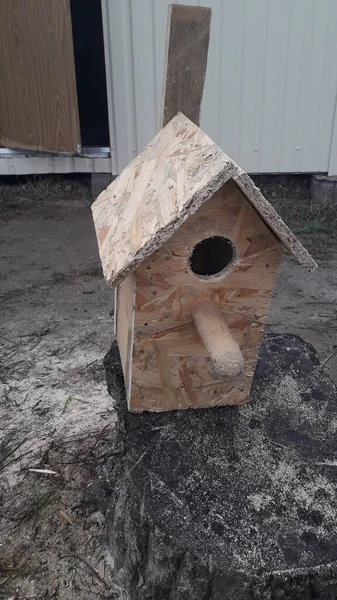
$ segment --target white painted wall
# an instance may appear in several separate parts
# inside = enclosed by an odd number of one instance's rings
[[[337,122],[334,135],[334,126],[337,91],[337,0],[202,0],[201,4],[212,6],[212,20],[208,67],[202,110],[201,126],[214,141],[245,170],[251,173],[284,172],[328,172],[337,175]],[[102,0],[105,28],[105,39],[111,89],[110,100],[114,141],[113,160],[115,173],[119,173],[156,133],[159,128],[168,0]],[[200,4],[197,0],[181,0],[185,4]]]

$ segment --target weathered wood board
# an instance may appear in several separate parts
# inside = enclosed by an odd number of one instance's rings
[[[162,247],[141,264],[136,273],[136,297],[131,397],[129,405],[131,411],[165,411],[175,409],[200,408],[243,403],[247,401],[254,372],[260,343],[274,286],[274,282],[282,253],[282,245],[260,218],[233,181],[229,181],[207,202],[195,212]],[[212,299],[220,309],[231,332],[239,344],[244,357],[244,372],[237,377],[220,380],[215,377],[210,359],[197,333],[191,314],[194,306],[208,298]],[[195,245],[202,239],[217,235],[227,237],[234,243],[237,251],[237,261],[225,278],[217,281],[200,280],[189,269],[189,258]]]
[[[180,111],[193,122],[199,126],[201,103],[206,72],[210,31],[211,9],[206,7],[170,4],[168,8],[168,25],[166,45],[166,56],[164,72],[162,128]]]

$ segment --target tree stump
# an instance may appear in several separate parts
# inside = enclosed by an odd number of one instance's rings
[[[294,335],[266,334],[262,345],[250,401],[246,406],[180,412],[131,414],[126,410],[122,374],[117,349],[114,344],[105,359],[109,392],[116,399],[119,419],[119,440],[124,451],[115,468],[115,484],[107,508],[107,540],[115,562],[116,580],[124,590],[127,600],[282,600],[335,600],[337,596],[337,505],[336,493],[337,473],[337,406],[335,385],[322,373],[313,347]]]

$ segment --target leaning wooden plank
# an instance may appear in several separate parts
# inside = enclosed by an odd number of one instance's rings
[[[206,72],[210,30],[211,9],[206,7],[179,5],[169,5],[168,12],[168,25],[166,45],[166,56],[164,72],[163,101],[163,109],[162,126],[166,125],[179,111],[185,114],[190,120],[199,126],[200,110]]]

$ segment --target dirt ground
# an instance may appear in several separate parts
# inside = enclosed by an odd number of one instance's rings
[[[114,451],[115,414],[106,387],[102,359],[112,343],[113,295],[102,279],[91,216],[89,187],[86,180],[47,178],[34,181],[2,181],[0,185],[1,252],[0,261],[1,303],[0,342],[1,351],[0,488],[1,499],[0,548],[0,598],[21,600],[28,599],[90,600],[123,597],[112,578],[112,558],[101,542],[106,520],[102,510],[102,464]],[[296,333],[314,345],[330,377],[337,383],[336,301],[337,297],[337,208],[332,205],[310,206],[307,178],[256,178],[258,184],[314,255],[321,268],[310,275],[286,256],[282,262],[269,318],[269,328],[274,331]]]
[[[110,574],[111,559],[101,546],[100,535],[104,527],[104,516],[100,511],[96,488],[99,488],[100,465],[113,446],[115,414],[106,387],[102,358],[111,345],[113,294],[102,279],[89,203],[89,188],[82,183],[45,179],[37,183],[2,185],[0,189],[1,203],[1,323],[0,332],[1,354],[1,386],[0,465],[2,506],[1,510],[0,541],[0,597],[59,599],[112,597]]]
[[[337,384],[337,315],[336,311],[337,293],[337,202],[335,197],[329,198],[320,205],[312,206],[310,202],[309,185],[309,176],[260,176],[253,179],[284,220],[313,256],[320,267],[312,273],[308,273],[286,254],[281,262],[269,316],[269,331],[281,333],[295,333],[313,345],[316,349],[322,364],[333,381]]]

